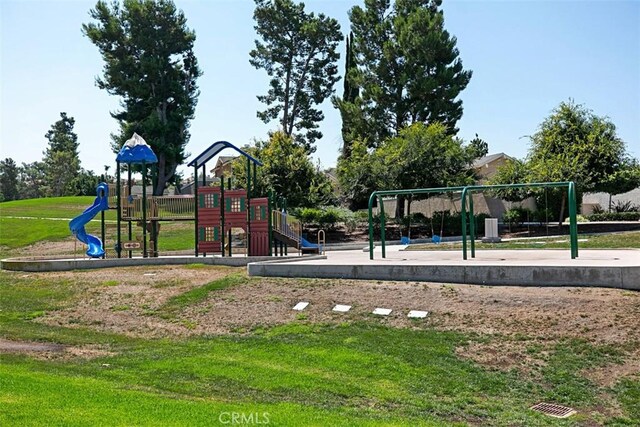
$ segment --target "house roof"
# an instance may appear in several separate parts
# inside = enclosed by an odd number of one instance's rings
[[[250,155],[246,152],[227,141],[217,141],[204,151],[188,164],[188,166],[192,166],[199,167],[206,163],[224,149],[229,148],[233,149],[250,160],[253,163],[262,166],[261,162]]]
[[[219,156],[217,162],[217,164],[224,164],[238,157],[236,156]]]
[[[475,168],[479,168],[499,159],[502,158],[512,159],[513,158],[509,156],[502,152],[498,153],[492,154],[476,159],[473,163],[473,167]]]

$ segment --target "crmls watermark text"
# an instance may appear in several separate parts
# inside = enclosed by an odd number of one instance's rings
[[[270,417],[269,413],[265,412],[261,413],[255,412],[251,413],[237,412],[221,412],[218,417],[218,421],[222,424],[229,425],[265,425],[270,423]]]

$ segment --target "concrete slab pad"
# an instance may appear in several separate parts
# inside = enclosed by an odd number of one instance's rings
[[[428,314],[428,311],[411,310],[410,312],[409,312],[407,317],[412,318],[426,318]]]
[[[461,250],[413,251],[400,251],[400,247],[387,247],[386,258],[382,258],[380,249],[375,251],[375,260],[370,260],[368,254],[357,251],[339,251],[329,252],[326,258],[288,260],[276,264],[268,262],[249,263],[248,268],[250,276],[323,278],[428,282],[497,285],[549,286],[597,286],[640,290],[640,249],[620,250],[580,250],[578,259],[571,259],[569,250],[476,250],[476,257],[463,260]]]
[[[382,308],[375,308],[372,313],[372,314],[384,316],[389,316],[392,311],[392,309]]]
[[[298,302],[293,308],[293,310],[299,311],[303,311],[309,304],[309,302]]]
[[[337,312],[348,312],[351,308],[351,306],[349,305],[341,305],[339,304],[334,307],[333,307],[332,311]]]

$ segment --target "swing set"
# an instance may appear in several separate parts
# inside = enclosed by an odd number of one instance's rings
[[[577,218],[577,208],[575,182],[543,182],[541,183],[525,183],[494,185],[479,185],[459,187],[450,187],[415,189],[389,190],[375,191],[371,193],[368,206],[369,226],[369,259],[374,260],[374,237],[373,214],[373,204],[377,199],[380,213],[380,221],[382,258],[386,258],[386,240],[385,236],[386,218],[384,208],[383,197],[405,195],[412,197],[417,194],[450,193],[461,193],[461,201],[462,241],[463,259],[466,260],[469,246],[472,258],[475,258],[475,247],[476,231],[473,201],[473,194],[489,190],[528,188],[544,188],[546,193],[546,188],[567,188],[567,195],[569,211],[569,225],[571,252],[571,259],[578,258]],[[434,240],[433,217],[432,213],[432,242],[440,241],[444,226],[444,214],[443,212],[439,238]]]

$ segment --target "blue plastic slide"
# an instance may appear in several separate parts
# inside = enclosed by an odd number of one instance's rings
[[[317,244],[311,243],[308,241],[303,237],[301,237],[301,241],[300,243],[302,248],[314,248],[319,250],[320,251],[322,250],[321,246],[320,246]]]
[[[97,188],[97,197],[91,206],[84,210],[84,212],[70,221],[69,227],[71,231],[77,239],[86,244],[88,248],[86,253],[89,257],[96,258],[101,258],[105,253],[102,242],[98,237],[86,233],[84,225],[90,221],[100,212],[108,209],[108,185],[105,183],[100,183]]]

